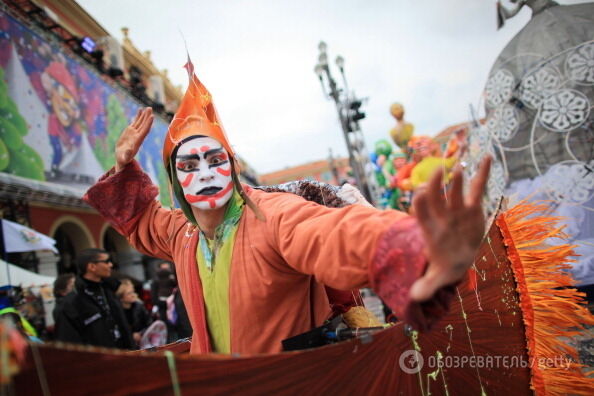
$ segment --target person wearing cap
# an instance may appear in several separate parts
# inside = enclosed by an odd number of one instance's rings
[[[69,150],[79,142],[81,137],[81,131],[76,122],[80,116],[79,97],[75,81],[71,74],[63,63],[52,61],[41,75],[41,82],[47,96],[47,102],[50,106],[50,112],[48,120],[48,133],[53,152],[51,167],[52,173],[56,174],[62,161],[63,153],[63,145]]]
[[[392,210],[380,211],[364,205],[330,208],[307,201],[293,194],[264,192],[240,183],[238,165],[234,151],[226,136],[209,92],[194,74],[192,64],[188,62],[190,84],[168,130],[163,147],[163,161],[181,209],[164,209],[155,199],[159,191],[133,158],[151,128],[153,117],[151,108],[140,110],[133,122],[124,130],[116,145],[116,165],[87,191],[84,198],[142,253],[175,263],[180,288],[193,329],[191,353],[226,353],[246,355],[281,352],[281,340],[307,331],[322,324],[331,312],[325,286],[340,290],[353,290],[370,286],[400,317],[418,329],[426,329],[441,316],[458,283],[472,263],[484,231],[484,220],[480,203],[488,175],[490,159],[485,160],[466,197],[462,193],[462,175],[459,169],[455,174],[447,202],[440,195],[440,174],[436,175],[424,192],[418,195],[415,203],[417,218]]]

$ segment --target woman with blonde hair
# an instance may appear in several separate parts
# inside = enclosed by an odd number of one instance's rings
[[[139,298],[130,279],[122,279],[116,294],[122,306],[127,321],[132,331],[133,338],[136,345],[138,347],[143,333],[152,322],[150,315]]]

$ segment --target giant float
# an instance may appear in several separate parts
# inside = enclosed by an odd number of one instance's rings
[[[189,342],[175,343],[154,351],[128,352],[60,344],[33,344],[24,342],[13,332],[3,331],[1,356],[3,388],[8,394],[25,395],[194,395],[232,394],[253,395],[317,394],[356,395],[396,394],[407,395],[539,395],[592,394],[594,387],[592,373],[580,363],[576,348],[570,340],[594,324],[594,318],[583,304],[583,296],[572,289],[572,278],[565,272],[572,258],[572,245],[547,246],[547,238],[563,236],[556,219],[545,215],[546,205],[523,202],[492,217],[490,226],[474,262],[465,279],[458,287],[449,313],[428,333],[416,333],[404,323],[398,323],[384,330],[314,349],[269,355],[243,356],[211,355],[189,356]]]

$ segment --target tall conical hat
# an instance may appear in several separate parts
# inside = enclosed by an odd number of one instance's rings
[[[227,151],[230,157],[235,158],[235,155],[228,140],[223,127],[220,121],[209,91],[200,81],[194,72],[194,67],[188,55],[188,60],[185,66],[189,77],[189,85],[177,111],[170,125],[164,142],[163,151],[163,161],[166,168],[169,166],[169,159],[177,145],[185,139],[191,136],[201,135],[213,138],[220,142]]]
[[[163,162],[170,179],[170,192],[173,201],[173,195],[175,195],[182,210],[188,219],[196,225],[196,220],[189,205],[185,200],[183,192],[178,180],[174,175],[173,168],[170,164],[172,155],[176,147],[187,138],[193,136],[208,136],[218,141],[226,150],[230,158],[232,169],[232,176],[235,188],[260,220],[265,220],[265,216],[255,204],[244,192],[238,177],[240,172],[240,167],[234,152],[230,145],[209,92],[194,73],[194,67],[188,54],[188,60],[185,66],[189,77],[189,85],[177,111],[169,127],[164,141],[163,152]]]

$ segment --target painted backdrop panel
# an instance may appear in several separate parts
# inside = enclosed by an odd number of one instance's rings
[[[139,102],[115,84],[102,76],[93,68],[45,33],[36,31],[0,10],[0,171],[31,179],[74,185],[89,185],[114,164],[114,146],[119,135],[141,106]],[[152,130],[137,158],[163,193],[167,190],[166,174],[161,163],[161,146],[168,124],[157,116]],[[169,196],[165,193],[160,198],[164,204],[169,205]]]

